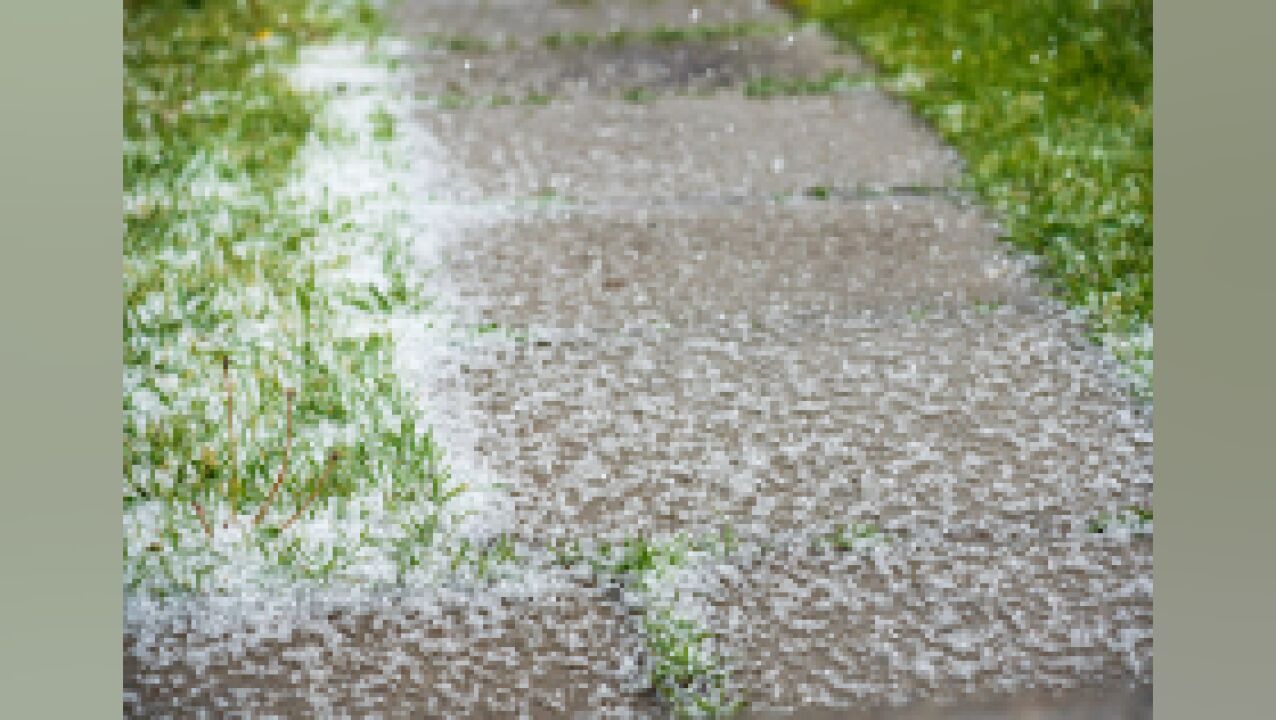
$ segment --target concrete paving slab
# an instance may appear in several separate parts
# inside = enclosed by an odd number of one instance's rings
[[[825,201],[749,204],[710,203],[668,207],[565,208],[518,214],[500,223],[474,228],[454,236],[435,260],[446,270],[438,275],[438,294],[469,324],[495,323],[507,327],[618,329],[654,325],[686,328],[727,318],[776,324],[838,318],[982,303],[1031,310],[1041,301],[1024,265],[996,241],[996,229],[978,211],[935,198],[889,198],[855,202]]]
[[[690,196],[767,196],[779,193],[799,193],[814,187],[945,186],[957,181],[958,160],[901,107],[875,90],[862,89],[831,96],[785,97],[760,100],[725,94],[709,97],[664,97],[642,104],[603,99],[583,99],[540,106],[514,106],[447,111],[423,110],[416,116],[450,153],[447,182],[440,185],[440,199],[526,197],[547,193],[588,200],[607,198],[684,198]]]
[[[595,205],[513,213],[453,237],[440,251],[437,290],[458,326],[486,328],[481,339],[425,340],[416,371],[426,402],[469,430],[448,452],[477,461],[511,486],[513,527],[525,543],[711,533],[729,524],[740,539],[728,556],[680,570],[685,591],[725,648],[754,715],[891,717],[890,703],[961,702],[943,714],[991,712],[1142,713],[1151,670],[1151,539],[1145,528],[1098,535],[1094,523],[1127,508],[1150,506],[1152,490],[1151,418],[1147,408],[1130,400],[1108,357],[1087,342],[1084,326],[1032,282],[1025,262],[1010,260],[978,214],[933,197],[902,199],[916,187],[951,187],[961,171],[957,158],[895,102],[875,90],[757,101],[729,91],[702,97],[676,95],[704,81],[695,68],[713,66],[734,84],[775,71],[816,72],[834,56],[767,54],[758,43],[732,60],[711,58],[687,42],[621,52],[550,56],[535,46],[545,29],[490,15],[485,37],[518,38],[521,49],[482,60],[466,52],[420,59],[419,87],[556,95],[548,105],[419,111],[420,122],[451,154],[442,200],[543,198]],[[833,195],[879,187],[895,196],[873,202],[772,202],[774,195]],[[884,544],[834,551],[828,536],[855,522],[872,526]],[[626,103],[613,96],[628,81],[662,89],[651,102]],[[1052,706],[1037,693],[1078,685],[1094,695]],[[604,25],[585,11],[553,21],[598,33]]]
[[[125,717],[389,717],[393,718],[494,717],[661,717],[654,694],[643,688],[637,661],[643,649],[632,618],[600,588],[546,575],[538,588],[529,582],[368,598],[359,601],[331,600],[257,607],[235,599],[206,600],[193,606],[150,610],[141,622],[125,624]]]
[[[537,42],[544,36],[555,33],[605,33],[618,30],[640,30],[671,26],[708,25],[755,22],[773,23],[791,20],[764,0],[660,0],[656,2],[619,2],[556,0],[407,0],[392,5],[392,21],[402,35],[409,38],[427,35],[463,36],[496,41]]]
[[[812,27],[796,31],[733,39],[669,42],[638,38],[619,43],[608,42],[550,48],[542,45],[513,50],[497,49],[460,50],[427,44],[407,57],[414,69],[414,92],[426,99],[435,98],[439,103],[458,102],[465,98],[477,103],[520,102],[531,96],[623,95],[636,90],[660,93],[703,92],[765,79],[817,81],[836,71],[847,74],[863,72],[864,66],[857,56],[837,54],[833,42]]]
[[[778,712],[746,711],[739,716],[743,719],[756,720],[800,717],[804,720],[1151,720],[1153,716],[1153,695],[1151,685],[1143,683],[1114,683],[1116,684],[1049,691],[1025,691],[982,699],[969,697],[957,703],[918,701],[899,706],[863,708],[842,708],[804,707],[798,712]]]
[[[442,408],[471,408],[463,422],[476,430],[469,445],[449,451],[474,456],[514,485],[513,503],[527,532],[625,537],[640,533],[711,532],[722,522],[761,537],[830,530],[840,522],[869,522],[914,536],[1008,540],[1033,534],[1073,536],[1100,515],[1151,503],[1151,419],[1125,398],[1108,361],[1086,341],[1082,324],[1036,293],[1025,266],[1009,261],[977,213],[931,199],[777,206],[724,206],[532,215],[472,232],[444,251],[438,287],[458,325],[493,328],[482,341],[417,356],[427,365],[404,371],[426,378],[423,396]]]
[[[971,703],[1014,707],[1013,691],[1027,691],[1032,700],[1021,717],[1035,717],[1036,706],[1049,704],[1047,691],[1082,688],[1065,707],[1096,710],[1128,707],[1132,689],[1151,683],[1152,604],[1150,539],[1089,538],[1066,540],[1036,539],[1014,544],[948,543],[937,545],[902,543],[852,551],[790,547],[771,552],[742,555],[706,570],[705,592],[713,609],[704,623],[720,638],[733,662],[734,680],[750,699],[752,717],[806,716],[810,710],[841,711],[848,717],[891,716],[890,704],[923,699],[944,703],[964,701],[965,710],[948,708],[936,717],[971,717]],[[1150,717],[1145,697],[1130,714],[1117,718]]]
[[[921,322],[830,322],[780,330],[721,327],[645,334],[598,333],[457,349],[454,356],[431,354],[425,396],[441,408],[473,408],[461,421],[474,428],[471,446],[454,445],[449,452],[480,458],[493,474],[509,482],[519,529],[527,536],[625,538],[641,533],[716,531],[723,523],[757,537],[832,530],[840,523],[866,522],[913,537],[1006,541],[1035,534],[1069,535],[1081,532],[1100,515],[1151,503],[1151,420],[1120,401],[1103,366],[1071,348],[1079,329],[1040,316],[1006,313],[991,318],[940,316]]]

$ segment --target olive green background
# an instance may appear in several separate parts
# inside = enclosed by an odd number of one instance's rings
[[[62,2],[0,1],[0,302],[1,414],[0,582],[0,718],[118,718],[122,712],[121,667],[121,499],[118,476],[121,460],[122,317],[122,183],[121,178],[122,8],[112,0]]]
[[[75,3],[8,2],[0,10],[0,303],[4,333],[0,340],[0,460],[4,470],[0,510],[0,716],[31,718],[108,718],[121,714],[120,454],[121,330],[121,9],[108,1]],[[1156,347],[1156,713],[1158,718],[1241,718],[1269,716],[1276,669],[1276,499],[1275,448],[1276,364],[1273,217],[1276,212],[1276,94],[1271,72],[1270,28],[1276,27],[1276,3],[1253,2],[1158,2],[1156,9]]]
[[[1275,290],[1276,250],[1272,229],[1276,202],[1276,131],[1270,31],[1276,24],[1276,3],[1235,2],[1160,2],[1156,4],[1155,119],[1156,327],[1155,502],[1155,707],[1158,718],[1271,718],[1276,672],[1276,467],[1273,461],[1276,396]]]

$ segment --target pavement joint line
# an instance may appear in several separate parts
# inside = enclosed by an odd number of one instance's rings
[[[801,32],[809,32],[816,27],[812,23],[788,22],[737,21],[706,24],[674,24],[640,28],[619,27],[605,32],[564,30],[545,34],[528,40],[506,37],[443,33],[427,33],[415,36],[411,41],[430,49],[443,50],[450,53],[494,53],[542,49],[556,52],[603,47],[620,47],[638,44],[673,46],[701,43],[728,42],[754,38],[773,38]]]
[[[556,195],[530,196],[453,201],[445,200],[434,202],[435,207],[520,209],[537,208],[564,210],[627,209],[631,208],[748,206],[763,205],[802,205],[833,201],[852,202],[927,199],[944,199],[964,207],[978,204],[975,195],[958,187],[935,186],[899,186],[876,189],[870,188],[855,190],[815,186],[798,191],[782,194],[736,194],[706,195],[677,198],[654,196],[617,196],[588,200]]]
[[[868,90],[891,91],[890,80],[872,72],[843,73],[834,71],[820,76],[764,76],[717,87],[681,87],[674,89],[653,89],[641,85],[618,90],[607,97],[632,104],[644,104],[672,97],[696,97],[710,100],[720,96],[742,96],[757,103],[788,98],[848,95]],[[579,98],[570,94],[551,94],[529,93],[521,97],[506,94],[472,95],[458,92],[442,93],[417,92],[413,98],[427,109],[444,112],[491,109],[506,107],[536,107],[573,101]],[[640,99],[633,93],[645,93]]]
[[[1154,538],[1152,519],[1143,524],[1115,524],[1114,529],[1101,531],[1085,529],[1070,533],[1038,532],[1024,533],[1018,536],[997,539],[949,534],[903,532],[899,529],[881,527],[871,522],[858,524],[872,529],[872,534],[863,538],[871,541],[853,550],[831,547],[825,544],[839,530],[835,527],[828,531],[797,532],[777,535],[731,534],[728,542],[720,535],[708,533],[697,536],[680,530],[664,533],[640,532],[628,538],[641,537],[652,542],[680,542],[701,553],[725,557],[737,554],[741,548],[764,551],[807,550],[819,549],[837,552],[850,552],[876,547],[914,552],[950,549],[954,546],[1024,549],[1046,545],[1083,541],[1106,542]],[[530,542],[521,544],[523,548],[535,554],[553,554],[562,550],[560,546],[546,543]],[[597,545],[606,542],[621,548],[626,538],[617,537],[611,538],[595,538],[590,541]],[[846,523],[841,530],[851,529],[857,523]],[[721,545],[727,542],[730,548],[724,552]]]

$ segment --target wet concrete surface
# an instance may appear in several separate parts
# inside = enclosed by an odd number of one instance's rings
[[[1108,687],[1150,672],[1151,620],[1150,540],[1032,539],[1022,541],[982,542],[899,542],[857,553],[825,548],[793,547],[770,551],[741,550],[733,562],[708,568],[705,590],[714,608],[707,625],[724,638],[739,681],[755,712],[799,712],[812,706],[853,710],[887,701],[904,703],[921,698],[960,704],[971,698],[1030,688],[1064,690],[1077,686]]]
[[[416,0],[396,4],[393,10],[396,22],[392,30],[408,39],[428,36],[463,37],[525,45],[539,43],[545,36],[556,33],[579,33],[602,34],[622,30],[643,31],[661,28],[750,23],[786,24],[789,18],[771,8],[767,0],[659,0],[652,2],[604,2],[593,0]]]
[[[482,456],[498,476],[514,478],[514,510],[529,535],[579,533],[617,538],[640,532],[692,532],[724,523],[763,536],[798,528],[825,530],[840,522],[871,522],[916,536],[1012,538],[1077,534],[1098,514],[1151,502],[1151,437],[1146,414],[1131,406],[1111,378],[1112,368],[1057,306],[1040,298],[1026,269],[1001,252],[978,214],[939,201],[917,200],[845,204],[571,213],[556,217],[531,216],[463,235],[442,253],[448,272],[440,281],[461,324],[498,326],[508,333],[454,355],[448,365],[431,355],[429,397],[442,406],[474,405],[475,445],[463,450]]]
[[[1092,516],[1149,500],[1150,476],[1146,434],[1135,415],[1115,416],[1097,396],[1103,385],[1048,358],[1051,350],[1028,324],[972,320],[967,328],[903,327],[890,329],[834,324],[809,333],[792,332],[760,342],[756,332],[724,330],[722,338],[668,331],[655,343],[639,338],[563,339],[474,354],[454,368],[459,377],[451,388],[440,382],[431,395],[442,405],[456,392],[477,396],[479,412],[488,419],[474,448],[501,476],[519,479],[512,491],[517,512],[529,534],[589,531],[617,537],[643,531],[694,530],[724,522],[764,534],[794,527],[821,528],[840,522],[872,522],[909,532],[1008,539],[1030,533],[1079,533]],[[1005,392],[1027,388],[1017,400],[1036,412],[1029,420],[1002,404]],[[1020,347],[1024,354],[997,365],[998,359]],[[925,409],[910,416],[903,409],[918,405]]]
[[[1026,262],[1006,250],[983,214],[943,193],[919,197],[915,187],[953,188],[961,170],[955,156],[897,103],[875,90],[762,100],[731,91],[752,77],[817,73],[847,60],[822,53],[818,39],[649,44],[550,51],[539,40],[550,32],[604,32],[698,22],[785,22],[785,16],[757,2],[557,3],[543,2],[403,2],[393,25],[400,36],[470,35],[510,44],[485,53],[409,50],[417,93],[553,94],[549,104],[416,110],[419,127],[447,153],[426,203],[477,208],[484,220],[441,229],[422,252],[437,267],[432,285],[441,324],[490,330],[455,342],[424,335],[404,344],[404,362],[431,421],[451,431],[447,452],[459,467],[480,467],[509,486],[508,502],[492,525],[533,549],[561,541],[737,531],[734,549],[688,568],[684,593],[705,608],[701,621],[720,639],[751,717],[952,718],[1142,718],[1151,716],[1152,542],[1149,534],[1101,535],[1089,531],[1096,517],[1152,502],[1151,410],[1130,398],[1110,359],[1087,340],[1084,326],[1037,285]],[[174,630],[126,638],[126,715],[162,717],[165,708],[255,706],[283,714],[506,717],[665,716],[642,677],[643,638],[630,613],[608,593],[562,581],[558,591],[512,600],[482,583],[449,600],[388,598],[341,613],[295,610],[295,631],[271,646],[213,635],[189,642]],[[890,541],[845,551],[821,545],[821,538],[851,522],[872,524]],[[648,103],[627,102],[616,93],[639,85],[655,93]],[[845,190],[822,201],[806,197],[813,186]],[[538,583],[555,573],[529,566]]]
[[[424,593],[375,595],[356,602],[346,598],[278,603],[267,609],[214,600],[149,616],[146,632],[125,635],[124,710],[126,717],[662,717],[655,695],[642,685],[637,665],[643,651],[634,618],[604,596],[608,591],[561,574],[537,576],[535,588],[525,583],[486,584]]]
[[[836,321],[869,316],[885,321],[922,306],[968,308],[980,302],[1032,314],[1041,303],[1022,264],[995,246],[992,229],[977,211],[937,199],[907,198],[857,202],[705,203],[676,207],[581,208],[523,214],[498,225],[459,232],[443,249],[448,272],[439,278],[454,312],[471,322],[492,322],[511,327],[613,330],[657,324],[687,330],[726,318],[762,329],[811,327],[811,321]]]
[[[1116,685],[1081,690],[1021,692],[1013,696],[990,697],[978,700],[968,699],[960,704],[925,702],[897,707],[878,708],[869,710],[807,707],[795,713],[747,711],[738,717],[761,720],[798,717],[807,720],[1139,720],[1152,718],[1152,692],[1150,687],[1139,685]]]
[[[526,47],[453,50],[424,41],[419,52],[413,52],[415,91],[428,98],[462,93],[481,102],[525,102],[529,95],[542,95],[559,99],[588,95],[621,96],[635,89],[696,93],[767,79],[817,81],[834,72],[850,74],[864,70],[857,56],[837,54],[833,42],[813,28],[783,29],[736,38],[687,40],[673,43],[639,36],[622,42],[600,42],[548,47],[543,44]]]
[[[525,198],[547,193],[584,202],[636,197],[672,200],[697,197],[750,196],[801,193],[813,188],[887,188],[899,186],[942,186],[955,181],[959,167],[955,155],[922,129],[899,105],[874,91],[861,90],[839,95],[775,98],[765,102],[726,92],[712,97],[666,95],[642,104],[615,99],[586,97],[540,106],[510,106],[439,111],[424,109],[418,115],[430,133],[449,149],[452,162],[437,199],[459,201],[496,198]]]

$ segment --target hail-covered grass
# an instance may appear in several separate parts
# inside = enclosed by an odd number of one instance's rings
[[[1132,506],[1123,508],[1111,513],[1103,513],[1091,519],[1087,525],[1087,532],[1094,534],[1103,534],[1121,536],[1126,535],[1151,534],[1153,527],[1153,511],[1149,508]]]
[[[731,681],[730,658],[720,646],[720,639],[708,627],[703,565],[732,551],[737,541],[729,527],[714,535],[697,537],[681,534],[663,538],[631,537],[619,542],[588,543],[584,548],[579,540],[555,549],[558,562],[565,566],[587,564],[598,579],[623,586],[629,602],[642,610],[641,628],[647,654],[644,666],[647,682],[677,717],[701,718],[729,716],[745,706],[742,690]]]
[[[402,199],[395,179],[396,103],[385,63],[371,62],[376,15],[367,4],[263,0],[253,3],[138,3],[125,6],[123,501],[125,582],[130,591],[154,595],[226,591],[278,581],[403,582],[446,561],[428,550],[458,519],[456,508],[464,487],[450,477],[437,445],[419,419],[417,404],[394,368],[395,328],[418,317],[423,305]],[[353,60],[345,65],[303,61],[311,48],[336,48]]]
[[[799,12],[854,45],[879,67],[886,85],[905,98],[966,158],[968,182],[1004,220],[1010,241],[1044,258],[1042,268],[1066,300],[1089,313],[1100,336],[1142,381],[1150,380],[1152,364],[1151,327],[1153,319],[1152,106],[1152,1],[1145,0],[791,0]]]
[[[862,523],[847,525],[838,525],[830,532],[816,536],[813,542],[814,547],[825,547],[840,551],[855,551],[885,543],[890,542],[890,534],[875,525]]]
[[[739,22],[724,24],[709,24],[685,26],[658,26],[643,30],[618,29],[603,33],[577,32],[560,32],[547,35],[541,39],[541,44],[550,49],[599,46],[622,46],[635,43],[670,44],[735,40],[752,37],[781,35],[792,31],[793,27],[788,24],[749,22]]]
[[[764,76],[751,80],[742,87],[746,97],[757,98],[768,98],[780,96],[820,95],[844,92],[858,88],[875,87],[875,79],[870,74],[849,72],[841,70],[833,70],[812,78],[800,78]]]
[[[643,623],[649,660],[649,676],[654,688],[670,706],[677,717],[703,718],[728,716],[743,708],[745,703],[731,687],[729,673],[713,644],[714,636],[703,630],[694,618],[680,615],[672,609],[655,606],[647,610]]]

